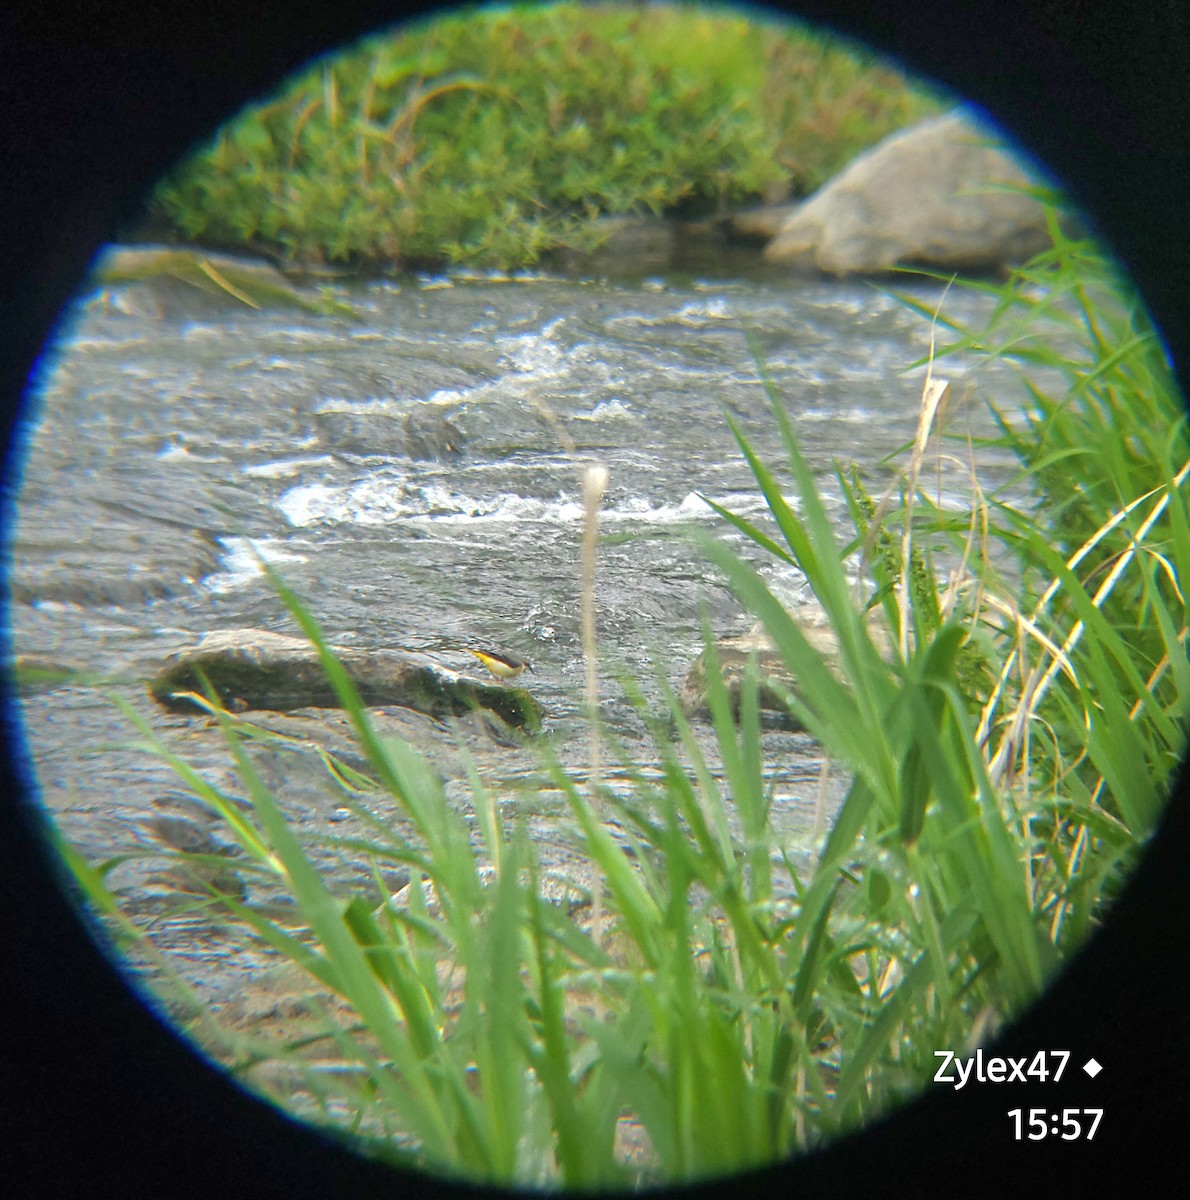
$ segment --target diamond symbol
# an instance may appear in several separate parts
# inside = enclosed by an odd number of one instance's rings
[[[1085,1063],[1083,1068],[1086,1073],[1092,1078],[1096,1077],[1103,1069],[1101,1065],[1092,1057]]]

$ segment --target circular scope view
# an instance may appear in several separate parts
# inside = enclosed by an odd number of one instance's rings
[[[1165,351],[1123,276],[1045,174],[977,112],[862,49],[732,8],[565,4],[452,14],[378,35],[309,67],[220,129],[162,180],[67,311],[29,389],[8,554],[8,623],[26,754],[78,902],[129,981],[200,1051],[253,1093],[374,1156],[440,1175],[512,1186],[621,1189],[715,1177],[786,1159],[886,1114],[932,1081],[940,1048],[970,1056],[1049,983],[1105,915],[1154,827],[1181,754],[1189,673],[1181,567],[1190,564],[1190,438]]]

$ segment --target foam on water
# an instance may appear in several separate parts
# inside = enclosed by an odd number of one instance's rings
[[[225,594],[262,575],[259,559],[263,559],[270,564],[300,563],[306,561],[306,556],[294,552],[288,543],[272,539],[251,539],[235,536],[226,536],[218,539],[225,550],[221,558],[223,569],[206,577],[202,585],[209,591],[216,594]]]
[[[639,419],[633,411],[630,403],[620,397],[614,397],[610,399],[598,402],[590,411],[575,413],[573,419],[591,422],[598,422],[620,420],[635,420]]]
[[[242,475],[251,478],[284,478],[295,475],[310,467],[328,466],[335,461],[331,455],[315,455],[274,461],[246,466],[242,469]],[[188,454],[183,448],[180,453]]]
[[[673,311],[653,312],[631,312],[609,319],[607,323],[609,330],[628,327],[651,328],[677,325],[688,328],[701,328],[709,324],[737,320],[740,313],[726,298],[720,296],[686,303]]]
[[[561,491],[554,497],[526,496],[504,490],[484,497],[461,492],[434,481],[414,482],[411,476],[385,472],[340,485],[321,483],[301,484],[285,492],[275,503],[291,526],[298,528],[346,524],[381,528],[399,522],[472,527],[487,524],[540,524],[571,526],[582,522],[585,510],[578,494]],[[714,518],[713,512],[698,494],[691,492],[676,502],[635,495],[622,496],[608,502],[600,510],[600,521],[609,525],[658,526]],[[744,514],[760,511],[764,506],[761,496],[736,493],[717,502]]]

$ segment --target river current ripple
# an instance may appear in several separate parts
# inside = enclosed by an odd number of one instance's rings
[[[92,289],[79,296],[42,360],[26,414],[24,471],[14,485],[9,630],[14,654],[80,667],[108,680],[169,736],[186,737],[187,719],[152,711],[141,682],[169,655],[213,629],[248,626],[297,631],[257,569],[250,545],[278,567],[336,643],[422,651],[457,669],[474,667],[463,647],[489,643],[533,659],[532,685],[567,764],[583,762],[579,576],[582,467],[595,461],[608,467],[597,584],[600,644],[609,664],[628,666],[655,699],[661,676],[678,685],[701,645],[704,614],[717,635],[743,632],[750,620],[681,532],[694,523],[754,554],[704,503],[703,496],[757,519],[764,505],[724,419],[730,412],[766,459],[780,466],[780,443],[749,338],[781,396],[831,512],[843,516],[834,465],[855,465],[876,494],[894,477],[884,460],[912,438],[925,370],[930,324],[888,292],[865,284],[791,282],[770,276],[750,279],[656,278],[622,282],[454,276],[331,286],[357,316],[252,310],[169,282]],[[32,692],[21,701],[27,754],[44,805],[72,841],[93,857],[146,846],[145,825],[179,787],[163,765],[120,743],[130,732],[107,697],[81,685]],[[776,818],[795,842],[813,836],[822,755],[809,737],[769,731]],[[980,437],[994,432],[983,398],[1011,405],[1019,386],[1007,368],[952,359],[937,369],[956,382],[950,429]],[[407,419],[425,427],[428,413],[447,422],[464,442],[461,457],[414,458]],[[317,770],[291,805],[296,823],[317,830],[342,817]],[[605,718],[632,753],[650,752],[611,678],[605,680]],[[755,557],[773,589],[793,606],[809,597],[798,572]],[[515,780],[537,768],[527,752],[495,747],[479,767]],[[153,894],[149,868],[129,863],[108,878],[135,906]],[[1012,478],[1012,462],[975,444],[982,484],[990,489]],[[946,312],[977,324],[984,300],[952,289]],[[958,504],[967,472],[960,456],[934,484]],[[234,792],[235,778],[201,749],[197,765]],[[437,754],[443,734],[427,722],[406,734]],[[903,288],[930,305],[942,291],[925,282]],[[289,781],[287,759],[273,773],[282,792]],[[439,769],[464,771],[447,756]]]

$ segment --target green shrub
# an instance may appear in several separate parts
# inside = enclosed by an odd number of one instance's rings
[[[1002,445],[1014,452],[1041,501],[1035,512],[998,504],[993,515],[995,536],[1019,561],[1019,607],[1064,653],[1054,658],[1035,639],[1021,645],[1007,664],[982,725],[1004,721],[1013,732],[1000,759],[1003,770],[1112,822],[1123,822],[1131,837],[1144,838],[1164,803],[1165,783],[1184,751],[1184,720],[1190,689],[1185,644],[1185,602],[1180,581],[1190,564],[1186,554],[1190,519],[1184,483],[1190,468],[1190,446],[1185,407],[1159,337],[1126,279],[1093,243],[1065,236],[1056,215],[1050,220],[1054,249],[1032,260],[1005,284],[969,284],[997,299],[988,326],[975,330],[945,319],[941,322],[954,336],[938,349],[939,359],[959,353],[989,356],[1047,372],[1056,384],[1025,383],[1028,402],[1023,412],[997,411]],[[1029,673],[1024,687],[1009,683],[1013,672]],[[1054,830],[1069,817],[1058,802]],[[1001,593],[1012,594],[1012,584],[1000,580]]]
[[[870,56],[831,46],[819,33],[758,22],[727,9],[565,4],[467,11],[365,40],[347,53],[324,59],[284,87],[278,96],[248,109],[169,176],[150,200],[150,218],[192,241],[278,254],[287,259],[380,267],[443,263],[518,267],[560,247],[592,248],[599,236],[591,222],[602,215],[644,211],[712,213],[790,182],[798,193],[813,189],[868,145],[936,105]]]

